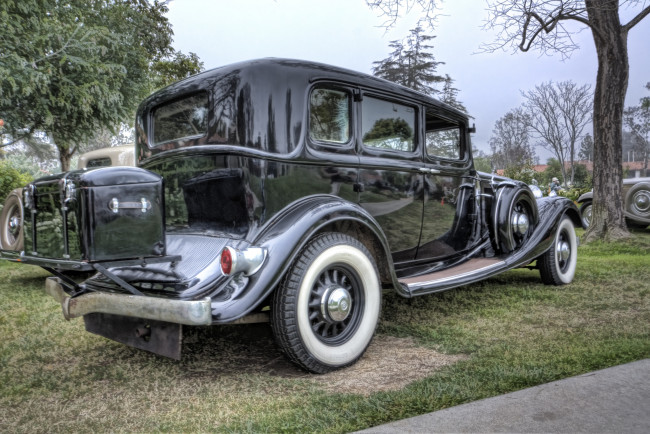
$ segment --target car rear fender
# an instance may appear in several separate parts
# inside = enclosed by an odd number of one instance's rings
[[[249,277],[246,287],[236,298],[220,302],[215,300],[212,304],[214,323],[225,323],[234,321],[246,315],[262,304],[282,280],[292,264],[309,240],[319,233],[326,231],[337,231],[351,234],[365,245],[372,254],[378,267],[383,285],[402,289],[395,274],[386,238],[378,223],[361,206],[330,195],[314,195],[302,199],[291,204],[267,223],[251,243],[266,250],[267,254],[265,262],[258,272]]]

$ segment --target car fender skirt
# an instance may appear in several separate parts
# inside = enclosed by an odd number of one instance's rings
[[[210,325],[212,321],[210,297],[199,300],[179,300],[154,297],[101,292],[91,292],[72,297],[66,293],[60,279],[55,277],[46,278],[45,291],[62,305],[64,318],[69,319],[83,316],[90,313],[103,313],[189,325]]]

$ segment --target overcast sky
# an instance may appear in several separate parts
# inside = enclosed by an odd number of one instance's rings
[[[418,20],[418,9],[402,17],[394,28],[387,32],[381,26],[385,19],[369,9],[364,0],[173,0],[168,15],[174,31],[174,47],[184,53],[195,52],[208,69],[244,60],[267,57],[295,58],[326,63],[371,74],[372,63],[388,57],[390,41],[406,37]],[[591,33],[586,30],[577,36],[581,49],[564,62],[558,57],[541,56],[537,53],[479,53],[481,43],[492,42],[494,34],[481,28],[487,16],[484,0],[446,0],[442,5],[440,18],[433,32],[432,52],[437,61],[446,62],[437,70],[441,75],[450,74],[460,92],[458,97],[474,118],[478,130],[473,139],[474,146],[486,151],[495,121],[522,103],[521,91],[527,91],[544,82],[571,80],[579,84],[595,84],[597,65],[595,51]],[[638,104],[641,97],[650,95],[644,85],[650,81],[650,18],[646,18],[630,32],[628,43],[629,51],[630,73],[626,106]],[[543,164],[550,155],[548,151],[536,149]]]

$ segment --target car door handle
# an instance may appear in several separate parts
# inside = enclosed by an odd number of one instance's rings
[[[439,174],[440,172],[441,171],[436,169],[430,168],[422,167],[418,170],[423,173],[434,174]]]

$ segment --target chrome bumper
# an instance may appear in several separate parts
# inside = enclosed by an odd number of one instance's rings
[[[64,290],[59,279],[55,277],[47,277],[45,287],[45,292],[53,297],[62,306],[64,318],[69,319],[79,317],[91,313],[104,313],[189,325],[210,325],[212,321],[210,297],[199,300],[177,300],[154,297],[98,292],[91,292],[72,298]]]

